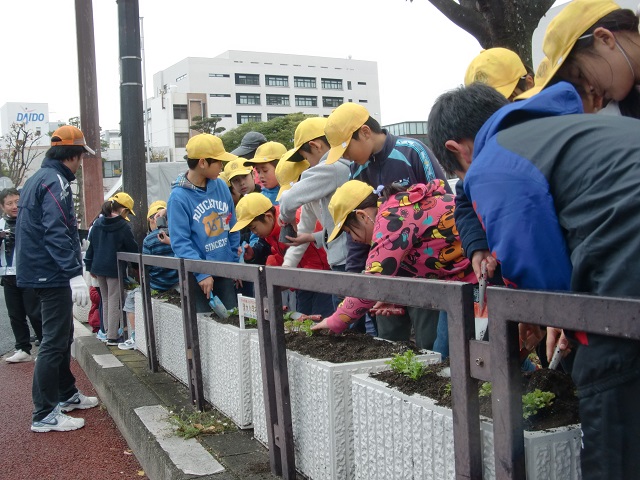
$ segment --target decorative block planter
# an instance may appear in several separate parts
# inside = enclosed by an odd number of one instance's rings
[[[365,480],[387,479],[391,478],[449,480],[455,479],[453,421],[451,409],[435,405],[434,400],[417,395],[406,395],[364,374],[352,375],[355,478]],[[577,480],[581,478],[579,457],[581,444],[581,432],[578,425],[538,432],[525,432],[526,471],[528,480],[558,479]],[[495,471],[492,424],[488,421],[481,421],[481,430],[483,457],[483,476],[484,480],[495,479]]]
[[[250,364],[249,338],[257,333],[257,329],[241,329],[232,325],[219,324],[205,314],[197,314],[204,396],[211,404],[226,415],[241,428],[250,428],[252,421],[251,369]],[[182,312],[180,308],[162,301],[152,299],[159,365],[185,384],[188,384],[188,378],[185,349]],[[141,294],[136,294],[136,347],[146,355],[147,350]],[[243,312],[248,316],[255,312],[255,299],[242,297]],[[253,301],[253,311],[250,309]]]
[[[257,336],[257,329],[244,329],[232,325],[220,324],[203,314],[198,314],[198,320],[201,360],[205,397],[209,402],[226,415],[240,428],[250,428],[252,424],[252,392],[250,347],[249,343],[252,336]],[[255,299],[238,295],[239,305],[245,305],[244,310],[240,309],[242,326],[244,316],[251,316],[250,309],[253,304],[253,315],[255,315]]]
[[[296,463],[298,470],[313,480],[336,479],[349,479],[354,477],[351,387],[351,375],[355,373],[368,373],[381,371],[390,368],[385,363],[386,359],[381,359],[339,364],[316,360],[288,350],[287,355]],[[257,335],[251,338],[251,363],[252,373],[254,436],[268,447],[258,339]],[[440,355],[435,352],[418,357],[429,363],[434,363],[440,361]]]

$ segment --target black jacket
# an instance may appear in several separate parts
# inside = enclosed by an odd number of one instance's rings
[[[101,216],[94,223],[90,231],[88,239],[90,243],[89,247],[85,255],[84,261],[89,272],[94,275],[116,278],[118,277],[117,266],[117,252],[125,252],[134,253],[138,252],[138,246],[135,241],[133,233],[127,221],[122,216],[108,217]]]
[[[58,160],[45,158],[40,169],[26,182],[21,192],[19,211],[16,227],[16,241],[15,260],[17,272],[18,287],[47,288],[69,287],[69,279],[82,274],[82,265],[80,243],[70,182],[76,179],[74,174]]]

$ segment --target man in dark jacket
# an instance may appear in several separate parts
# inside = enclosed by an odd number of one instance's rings
[[[51,137],[51,148],[47,151],[40,170],[27,180],[22,190],[16,229],[16,253],[17,285],[22,288],[34,288],[41,304],[43,338],[34,371],[32,394],[34,405],[31,428],[35,432],[64,431],[74,430],[84,426],[84,419],[67,416],[63,412],[94,407],[99,403],[97,397],[87,397],[78,391],[70,366],[70,347],[73,340],[73,302],[83,306],[88,303],[89,295],[87,286],[83,278],[80,243],[71,186],[86,151],[93,155],[94,151],[89,148],[81,131],[75,127],[67,125],[56,130]]]
[[[486,230],[489,249],[501,265],[504,282],[515,288],[573,291],[620,297],[637,297],[640,290],[640,271],[634,264],[640,256],[637,213],[640,209],[640,124],[636,119],[583,114],[582,99],[571,85],[561,82],[524,101],[502,107],[504,102],[491,88],[478,84],[443,94],[433,107],[430,121],[446,127],[430,131],[430,139],[446,170],[460,172],[464,178],[464,190]],[[640,417],[637,413],[637,399],[640,394],[640,342],[580,332],[574,332],[578,343],[572,373],[580,402],[583,442],[581,457],[583,479],[636,478],[640,469]],[[549,334],[554,344],[557,332],[551,328]]]

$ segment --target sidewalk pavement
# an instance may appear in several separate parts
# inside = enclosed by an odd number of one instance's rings
[[[70,416],[85,418],[86,426],[76,431],[66,432],[35,433],[30,431],[32,409],[31,392],[34,362],[9,364],[4,359],[14,353],[12,351],[0,358],[0,383],[2,390],[0,397],[0,417],[2,421],[0,436],[0,478],[19,480],[33,479],[46,480],[93,480],[146,479],[144,471],[106,410],[103,404],[95,408],[70,412]],[[96,392],[77,362],[73,359],[71,366],[78,388],[87,395],[95,396]],[[36,347],[31,354],[38,353]]]
[[[168,419],[170,409],[192,408],[187,388],[165,372],[153,373],[149,370],[147,358],[136,350],[125,351],[110,347],[95,338],[84,325],[76,321],[76,339],[72,347],[72,352],[94,387],[102,403],[106,408],[150,480],[182,480],[191,479],[214,480],[270,480],[279,478],[271,475],[267,450],[253,438],[252,430],[239,430],[217,435],[204,435],[195,439],[185,440],[175,435]],[[93,425],[88,421],[84,430],[91,433]],[[90,480],[99,480],[92,475]],[[124,476],[123,478],[142,478]],[[64,478],[81,478],[70,476]]]

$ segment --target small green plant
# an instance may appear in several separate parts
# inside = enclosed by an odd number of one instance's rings
[[[416,380],[424,374],[425,370],[425,366],[416,358],[416,354],[412,350],[408,350],[403,354],[394,354],[391,360],[386,361],[385,363],[391,366],[391,369],[396,372],[404,375],[414,380]]]
[[[313,320],[308,319],[303,321],[299,321],[290,319],[290,320],[285,321],[284,325],[286,330],[291,333],[304,333],[308,336],[312,336],[314,332],[310,329],[314,324]]]
[[[170,411],[170,422],[176,426],[176,434],[181,437],[188,439],[204,434],[216,434],[235,429],[231,421],[215,410],[201,412],[183,408],[182,410],[176,412]]]
[[[523,417],[526,419],[538,413],[538,411],[551,405],[555,397],[555,393],[535,389],[534,391],[522,396],[523,412]]]
[[[447,383],[443,388],[444,392],[444,396],[449,397],[451,396],[451,387],[452,389],[451,383]]]
[[[244,321],[245,323],[245,327],[257,327],[258,324],[257,319],[256,319],[249,317],[245,317]]]
[[[491,395],[492,391],[492,384],[489,382],[483,382],[481,386],[479,392],[479,396],[483,397],[487,397]]]
[[[236,315],[236,316],[239,315],[239,311],[238,307],[234,307],[233,309],[228,310],[229,315],[231,316]]]

